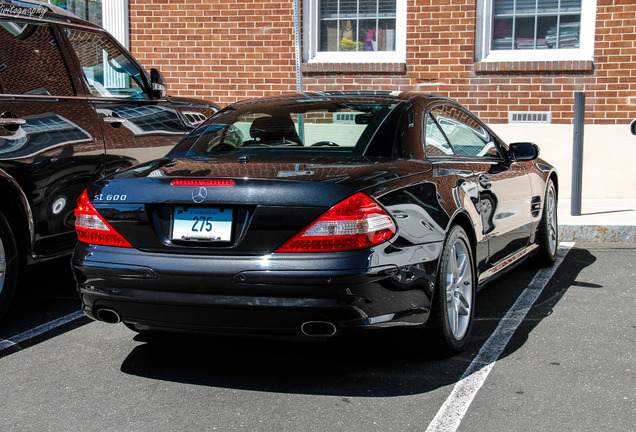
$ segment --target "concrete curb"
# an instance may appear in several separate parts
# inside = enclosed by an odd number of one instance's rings
[[[636,242],[636,225],[584,225],[568,224],[566,225],[559,225],[559,241],[599,242]]]

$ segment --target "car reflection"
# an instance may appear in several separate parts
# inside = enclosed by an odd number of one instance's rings
[[[30,157],[36,155],[41,152],[56,147],[66,145],[91,141],[91,135],[86,131],[73,122],[62,116],[51,112],[41,114],[26,116],[23,118],[28,121],[11,135],[5,136],[0,136],[0,154],[4,159]]]

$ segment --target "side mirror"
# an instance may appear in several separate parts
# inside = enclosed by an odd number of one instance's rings
[[[636,135],[636,119],[635,119],[631,122],[630,127],[631,133],[634,135]]]
[[[151,87],[151,97],[154,99],[162,99],[167,97],[167,84],[161,72],[155,68],[150,69]]]
[[[530,142],[520,142],[518,143],[513,143],[509,145],[511,155],[518,161],[529,161],[538,158],[540,151],[539,147],[535,144]]]

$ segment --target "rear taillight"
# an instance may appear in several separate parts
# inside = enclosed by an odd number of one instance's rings
[[[368,196],[359,193],[339,203],[278,249],[275,252],[329,252],[362,249],[374,246],[389,240],[396,232],[395,224],[387,212]]]
[[[123,247],[132,247],[132,245],[127,241],[108,224],[95,209],[88,197],[85,190],[78,199],[75,214],[76,219],[75,226],[79,241],[92,244]]]

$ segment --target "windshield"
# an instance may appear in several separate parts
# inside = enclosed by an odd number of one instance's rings
[[[362,155],[373,140],[381,135],[384,141],[391,137],[385,144],[387,155],[390,154],[395,132],[395,122],[387,120],[400,102],[394,100],[372,101],[335,101],[328,98],[300,100],[280,99],[274,102],[255,103],[240,103],[222,110],[195,131],[171,152],[171,156],[206,157],[224,153],[303,152],[335,152]]]

